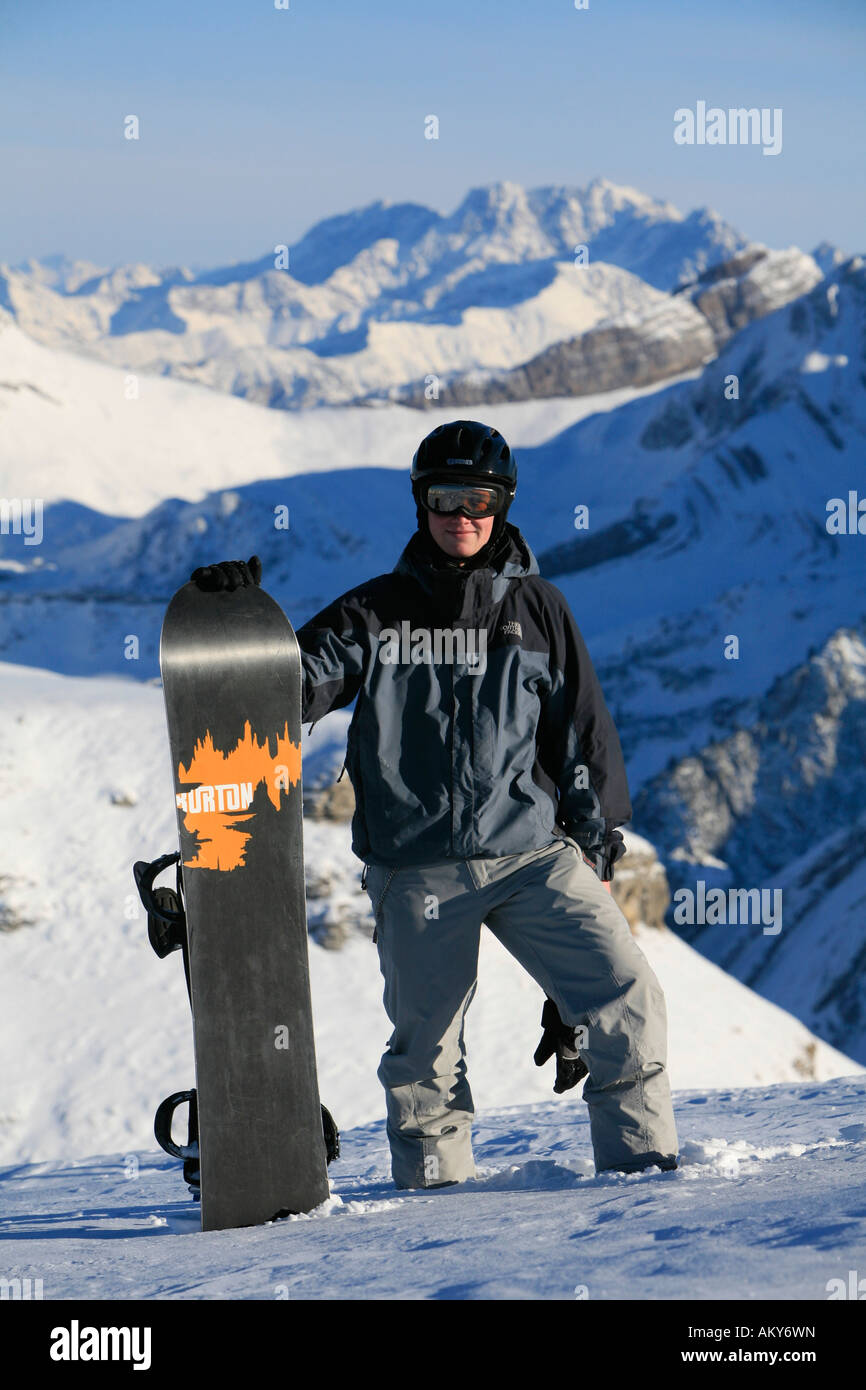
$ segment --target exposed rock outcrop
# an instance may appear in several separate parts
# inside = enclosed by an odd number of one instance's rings
[[[468,406],[532,399],[598,394],[626,386],[641,387],[696,369],[711,360],[736,332],[811,290],[823,277],[814,259],[794,248],[773,253],[754,245],[721,264],[711,266],[694,281],[675,290],[673,296],[639,317],[633,314],[604,321],[576,337],[553,344],[522,365],[506,371],[455,373],[441,381],[437,399],[427,400],[424,383],[416,382],[390,393],[390,398],[419,408],[445,404]]]

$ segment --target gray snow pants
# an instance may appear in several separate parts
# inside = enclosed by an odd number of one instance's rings
[[[664,997],[658,981],[631,934],[626,919],[572,840],[555,840],[549,847],[513,855],[445,861],[418,867],[367,866],[366,887],[374,912],[381,969],[385,980],[384,1005],[394,1029],[377,1073],[385,1091],[393,1179],[398,1188],[426,1188],[475,1176],[470,1129],[474,1108],[467,1078],[463,1034],[465,1013],[475,993],[481,925],[485,924],[556,1004],[563,1022],[587,1029],[580,1053],[590,1072],[584,1084],[596,1170],[641,1168],[650,1155],[676,1156],[677,1138],[666,1066],[667,1023]]]

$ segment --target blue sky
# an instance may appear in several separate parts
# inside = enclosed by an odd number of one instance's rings
[[[155,0],[133,6],[110,0],[0,0],[0,174],[4,196],[0,261],[59,252],[108,264],[134,261],[205,266],[253,257],[281,242],[292,243],[318,218],[382,199],[417,201],[450,212],[472,186],[507,178],[530,187],[548,183],[582,185],[597,174],[671,200],[682,209],[712,205],[744,233],[774,246],[834,241],[848,251],[866,250],[863,72],[866,68],[865,0],[657,0],[593,0],[580,12],[571,0],[367,0],[290,0],[289,10],[276,10],[272,0]],[[773,158],[750,146],[679,146],[673,141],[674,110],[701,101],[720,106],[783,108],[783,152]],[[123,139],[123,118],[132,112],[141,120],[141,140]],[[440,139],[424,140],[424,117],[438,115]]]

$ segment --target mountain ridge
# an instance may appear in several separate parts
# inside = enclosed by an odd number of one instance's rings
[[[720,261],[745,250],[748,241],[708,208],[684,216],[671,204],[598,178],[583,189],[554,184],[527,190],[508,180],[472,188],[448,215],[414,203],[375,202],[322,220],[287,249],[288,266],[279,269],[278,250],[239,264],[192,272],[182,266],[161,270],[141,264],[106,269],[57,257],[15,268],[0,266],[0,299],[23,330],[45,345],[77,351],[135,372],[179,377],[283,409],[352,402],[405,385],[412,378],[461,369],[514,367],[545,348],[610,317],[639,314]]]

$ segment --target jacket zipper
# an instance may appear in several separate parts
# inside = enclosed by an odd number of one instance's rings
[[[455,739],[455,731],[457,707],[456,696],[454,685],[454,669],[453,664],[449,668],[451,673],[452,699],[450,738],[451,736],[450,757],[450,797],[451,851],[452,858],[455,852],[454,842],[455,803],[454,788],[456,772],[454,759]]]
[[[384,885],[382,891],[374,908],[374,930],[371,942],[376,943],[378,939],[379,919],[379,913],[391,882],[394,876],[398,870],[398,866],[392,866]],[[365,864],[361,882],[362,888],[366,886],[367,870],[369,866]]]

